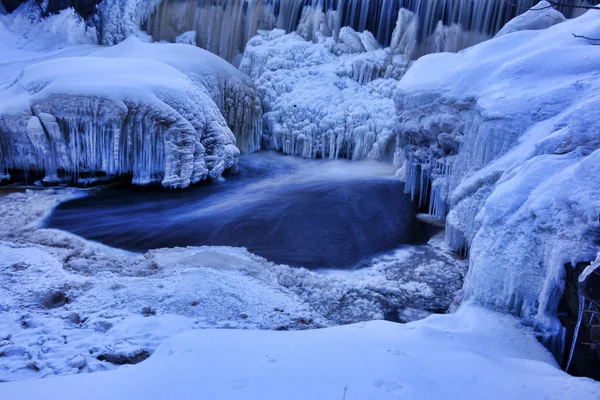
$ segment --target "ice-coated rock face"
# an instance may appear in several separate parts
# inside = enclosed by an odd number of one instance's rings
[[[185,187],[208,177],[218,178],[223,170],[234,165],[238,152],[234,145],[235,140],[215,104],[181,72],[158,62],[120,59],[110,60],[98,57],[81,57],[46,61],[26,67],[15,81],[3,91],[3,98],[11,100],[0,103],[0,129],[2,141],[2,162],[5,169],[45,171],[47,182],[55,182],[63,171],[68,175],[77,177],[83,172],[92,173],[103,172],[109,175],[132,175],[132,182],[142,184],[160,180],[165,187]],[[98,85],[90,76],[103,76],[102,83]]]
[[[0,152],[3,175],[9,170],[45,172],[44,182],[56,184],[61,176],[76,178],[84,174],[131,175],[134,183],[143,184],[159,180],[164,186],[181,188],[209,177],[217,180],[223,171],[236,165],[238,153],[236,142],[245,153],[259,149],[261,105],[255,94],[252,81],[223,60],[197,47],[180,44],[146,44],[133,37],[118,45],[107,48],[87,48],[74,52],[78,57],[50,59],[46,61],[28,60],[24,69],[9,83],[0,89]],[[3,65],[3,70],[9,74],[22,65],[16,62]]]
[[[0,89],[0,173],[3,179],[9,179],[9,170],[36,171],[45,174],[43,181],[48,184],[98,175],[131,175],[133,183],[142,184],[159,181],[166,187],[185,187],[206,178],[218,179],[224,170],[235,166],[239,151],[250,152],[259,150],[262,107],[251,79],[220,58],[195,46],[180,44],[151,44],[132,37],[112,47],[100,47],[91,43],[83,47],[90,34],[80,17],[68,10],[44,19],[39,19],[39,10],[25,8],[10,15],[0,16],[0,37],[7,39],[1,46],[3,62],[0,66],[0,79],[4,84]],[[67,35],[61,25],[77,27]],[[38,52],[42,48],[55,49],[53,54]]]
[[[358,33],[349,28],[343,28],[338,41],[323,38],[317,43],[309,42],[297,33],[287,34],[282,30],[264,31],[249,41],[240,69],[254,79],[263,102],[264,116],[264,147],[307,158],[322,158],[382,159],[393,154],[395,136],[394,123],[393,89],[409,65],[408,57],[401,55],[395,55],[388,49],[379,49],[371,33]]]
[[[600,89],[597,67],[600,57],[588,40],[573,37],[573,33],[594,38],[600,36],[600,14],[593,10],[578,18],[539,31],[525,31],[499,37],[457,54],[429,55],[418,60],[401,81],[395,94],[398,119],[399,158],[405,160],[400,173],[407,177],[407,187],[430,202],[431,213],[441,217],[447,213],[446,226],[447,242],[454,248],[468,247],[470,268],[464,290],[466,299],[516,314],[546,333],[557,334],[555,314],[563,287],[564,264],[593,260],[597,254],[600,224],[599,203],[600,182],[597,178],[600,166],[600,124],[595,112],[600,105],[597,95]],[[429,192],[428,181],[433,181]]]
[[[130,57],[142,59],[155,60],[171,66],[184,73],[189,79],[209,96],[219,109],[236,138],[236,144],[242,153],[251,153],[259,150],[262,124],[262,107],[260,99],[257,95],[253,81],[230,64],[218,57],[207,51],[188,44],[157,44],[145,43],[132,37],[116,46],[106,47],[94,54],[98,56],[112,58]],[[188,32],[188,41],[193,36],[194,32]]]

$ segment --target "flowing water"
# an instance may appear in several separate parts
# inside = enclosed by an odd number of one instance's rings
[[[93,192],[86,196],[59,205],[46,222],[49,227],[62,229],[111,246],[136,251],[164,247],[218,245],[243,247],[274,262],[310,268],[329,267],[355,267],[378,253],[394,249],[403,243],[416,244],[426,242],[431,230],[415,219],[415,206],[404,192],[404,185],[393,177],[394,170],[390,165],[368,162],[306,160],[266,152],[240,157],[240,173],[228,177],[224,182],[206,184],[179,191],[168,191],[146,188],[126,187]]]
[[[390,44],[400,8],[416,13],[418,23],[413,58],[432,52],[445,51],[457,51],[490,38],[501,29],[506,22],[537,4],[540,0],[162,0],[145,25],[147,32],[156,40],[174,41],[177,36],[187,31],[196,31],[197,44],[231,62],[237,64],[247,42],[260,29],[280,28],[290,32],[297,30],[301,24],[303,32],[310,40],[318,30],[330,36],[337,34],[342,26],[349,26],[358,31],[370,30],[384,47]],[[558,9],[568,17],[580,15],[584,10],[570,7],[568,5],[580,5],[597,4],[598,0],[562,0]],[[453,30],[444,30],[443,26],[455,26]]]

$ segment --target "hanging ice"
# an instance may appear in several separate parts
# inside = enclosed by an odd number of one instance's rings
[[[103,49],[84,57],[61,58],[35,63],[24,68],[14,81],[0,89],[0,171],[14,170],[46,172],[45,182],[54,183],[62,176],[75,178],[84,174],[131,175],[134,183],[143,184],[158,180],[166,187],[181,188],[209,177],[217,180],[224,170],[235,166],[239,152],[233,131],[237,134],[240,147],[245,151],[254,151],[259,147],[260,102],[255,96],[252,82],[223,60],[197,47],[180,44],[145,44],[133,37],[117,46]]]
[[[296,33],[286,35],[283,30],[263,31],[249,41],[240,69],[253,78],[263,101],[265,129],[265,147],[308,158],[384,159],[393,155],[395,138],[394,107],[392,97],[393,89],[409,66],[409,61],[406,56],[393,53],[389,48],[381,49],[374,37],[368,32],[358,33],[349,28],[342,28],[338,40],[322,37],[318,43],[309,42]]]
[[[337,38],[346,26],[359,32],[370,31],[381,45],[388,46],[394,41],[394,28],[405,39],[404,46],[407,55],[414,58],[433,52],[448,51],[457,51],[493,37],[507,21],[526,11],[535,4],[537,0],[517,0],[510,2],[503,0],[343,0],[336,1],[325,0],[105,0],[100,5],[101,34],[103,43],[114,44],[130,36],[146,36],[141,30],[142,26],[154,40],[165,40],[173,42],[184,32],[196,31],[195,41],[202,47],[238,65],[247,42],[260,30],[283,29],[286,33],[299,32],[305,39],[316,41],[323,35]],[[564,0],[558,8],[573,17],[580,10],[569,5],[589,4],[587,0]],[[412,15],[409,22],[406,18],[397,20],[399,10],[405,16]]]
[[[600,59],[588,40],[573,37],[573,33],[594,38],[600,33],[600,15],[594,10],[582,16],[542,30],[519,31],[501,36],[457,54],[429,55],[418,60],[402,79],[396,92],[399,155],[408,187],[417,199],[427,195],[432,214],[447,210],[446,235],[448,244],[457,250],[468,246],[470,267],[464,290],[465,298],[501,310],[512,312],[537,328],[543,337],[557,334],[556,311],[564,283],[562,279],[565,264],[592,260],[596,257],[599,230],[600,156],[600,127],[596,111],[600,105],[597,95],[600,90],[597,68]],[[421,174],[424,169],[432,182],[431,187]]]

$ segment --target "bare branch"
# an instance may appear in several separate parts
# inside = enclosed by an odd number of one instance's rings
[[[580,35],[577,35],[573,33],[573,36],[576,38],[580,38],[592,41],[600,41],[600,38],[593,38]],[[600,43],[592,43],[592,45],[600,45]]]

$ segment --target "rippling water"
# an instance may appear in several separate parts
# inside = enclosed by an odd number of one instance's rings
[[[240,173],[227,177],[225,181],[192,187],[182,191],[168,191],[146,188],[127,187],[93,192],[84,197],[60,204],[46,222],[49,227],[67,230],[86,238],[115,247],[136,251],[163,247],[217,245],[245,247],[250,251],[274,262],[310,268],[329,267],[354,267],[375,254],[387,251],[405,243],[416,244],[428,240],[428,229],[414,218],[415,210],[408,196],[403,193],[403,184],[393,177],[392,166],[371,162],[329,161],[307,160],[267,152],[240,157]]]

